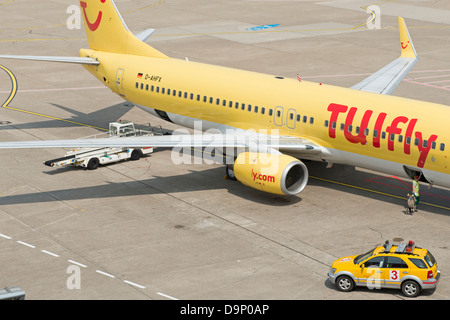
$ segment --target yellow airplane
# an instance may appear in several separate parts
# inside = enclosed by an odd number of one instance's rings
[[[176,147],[180,148],[201,147],[223,150],[232,160],[227,166],[227,175],[250,187],[275,194],[292,195],[300,193],[306,186],[308,179],[308,169],[300,159],[326,162],[330,166],[335,163],[361,167],[407,178],[420,174],[422,181],[450,188],[450,144],[447,123],[450,115],[448,106],[396,97],[390,95],[418,60],[413,44],[403,19],[399,17],[401,56],[350,89],[270,75],[170,58],[143,42],[155,31],[151,28],[135,36],[130,32],[112,0],[80,0],[90,49],[81,49],[78,57],[0,56],[9,58],[64,62],[81,64],[100,81],[124,99],[158,117],[188,128],[201,129],[204,133],[163,136],[98,139],[6,142],[0,143],[0,148],[28,148],[109,146],[114,147]]]

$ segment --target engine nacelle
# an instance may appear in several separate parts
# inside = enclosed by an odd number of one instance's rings
[[[305,187],[308,181],[308,170],[304,163],[290,156],[281,154],[258,153],[252,152],[242,152],[237,158],[234,165],[234,173],[237,180],[250,187],[270,193],[285,195],[294,195],[300,193]]]

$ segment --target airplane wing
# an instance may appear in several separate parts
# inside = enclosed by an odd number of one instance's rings
[[[418,58],[404,20],[404,19],[400,17],[398,18],[399,24],[400,39],[401,49],[401,53],[400,57],[396,59],[389,64],[367,78],[350,88],[364,91],[390,95],[397,87],[408,73],[418,61]]]
[[[91,58],[79,57],[74,57],[52,56],[36,56],[16,55],[0,55],[0,58],[12,59],[25,60],[31,60],[40,61],[55,62],[72,63],[76,64],[97,65],[101,64],[96,60]]]
[[[243,148],[250,149],[254,151],[273,152],[284,152],[309,155],[320,155],[324,150],[319,146],[310,141],[303,139],[284,136],[279,136],[236,134],[173,134],[175,135],[157,136],[123,137],[118,137],[87,139],[51,140],[23,141],[0,142],[0,149],[48,148],[68,148],[91,147],[124,147],[131,148],[158,147],[177,147],[181,148],[198,147],[223,148]]]

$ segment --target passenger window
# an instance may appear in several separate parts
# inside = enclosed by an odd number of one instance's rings
[[[220,99],[217,98],[216,101],[216,105],[220,105]]]
[[[201,96],[199,95],[197,95],[197,101],[200,101],[201,100]]]
[[[258,106],[255,106],[254,108],[254,112],[257,113],[258,111]]]
[[[314,119],[312,116],[310,119],[310,124],[314,124]]]
[[[408,268],[408,265],[400,258],[392,256],[389,256],[387,257],[386,268]]]
[[[329,121],[327,120],[326,119],[324,124],[326,128],[327,127],[329,126]]]
[[[398,140],[398,142],[401,142],[399,143],[403,142],[403,136],[401,135],[399,135]]]
[[[436,145],[437,145],[435,141],[433,141],[431,145],[431,147],[433,150],[436,149]]]
[[[306,123],[307,121],[307,116],[303,116],[303,123]]]
[[[223,100],[222,106],[223,105],[225,108],[226,104],[226,100]]]
[[[250,105],[248,105],[248,109],[246,109],[250,112],[252,110],[252,106]]]
[[[263,114],[264,116],[265,112],[265,107],[262,107],[261,110],[261,114]]]
[[[419,144],[419,140],[417,137],[414,142],[415,146],[418,146]]]
[[[241,105],[241,110],[245,110],[245,105],[243,102]]]
[[[149,91],[149,85],[147,83],[146,87],[146,91]]]
[[[440,150],[443,151],[445,150],[445,145],[446,144],[442,143],[440,145]]]
[[[364,263],[365,267],[368,268],[381,268],[383,267],[384,257],[382,256],[378,256],[380,257],[375,257],[371,259]]]
[[[373,135],[374,138],[377,138],[378,134],[378,131],[376,130],[374,130]]]
[[[301,115],[297,115],[296,120],[298,122],[302,121],[301,120]]]
[[[277,117],[280,117],[281,115],[281,111],[277,110]]]
[[[137,81],[136,83],[136,89],[140,88],[139,87],[139,83]]]
[[[167,89],[167,95],[170,95],[171,91],[171,89]]]
[[[341,123],[340,128],[340,129],[342,132],[345,128],[345,124],[343,123]]]
[[[207,101],[207,96],[203,96],[203,102],[206,103]]]
[[[269,109],[268,115],[271,116],[273,115],[273,109]]]
[[[165,92],[165,88],[163,88],[165,87],[161,88],[161,93],[164,94]]]
[[[291,113],[289,115],[290,120],[293,120],[294,119],[294,115],[295,114]]]
[[[365,137],[366,136],[369,136],[369,130],[367,127],[364,132]]]
[[[142,91],[144,87],[144,84],[142,82],[140,87]]]
[[[414,258],[409,258],[410,261],[416,266],[421,269],[426,269],[428,268],[424,261],[422,259]]]

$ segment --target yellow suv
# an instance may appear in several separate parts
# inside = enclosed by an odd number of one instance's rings
[[[329,280],[341,291],[348,292],[352,290],[357,286],[366,286],[370,289],[389,288],[401,289],[404,295],[408,297],[415,297],[420,294],[421,290],[436,288],[439,281],[440,275],[436,261],[430,251],[422,248],[416,247],[414,242],[396,244],[386,241],[384,245],[378,247],[366,253],[359,255],[344,257],[336,260],[332,265],[328,275]]]

